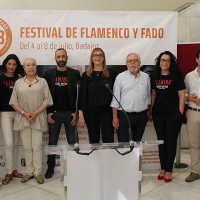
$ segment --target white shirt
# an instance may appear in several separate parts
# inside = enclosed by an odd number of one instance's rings
[[[126,71],[119,74],[116,79],[114,85],[113,92],[116,97],[126,112],[139,112],[143,111],[148,108],[148,104],[149,106],[151,101],[150,86],[150,80],[149,75],[141,71],[140,70],[135,79],[135,76],[128,70],[126,70]],[[113,107],[119,110],[122,110],[118,103],[117,102],[113,96],[113,98],[111,103],[111,107]]]
[[[200,78],[197,71],[198,68],[196,68],[196,69],[192,71],[186,75],[185,79],[186,91],[185,89],[186,96],[193,93],[197,95],[198,98],[200,98]],[[200,107],[200,106],[198,106],[193,102],[189,101],[188,103],[188,107],[189,105],[190,107],[199,109]]]

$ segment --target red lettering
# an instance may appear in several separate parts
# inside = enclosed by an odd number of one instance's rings
[[[6,86],[14,86],[15,85],[15,81],[7,81],[5,82]]]

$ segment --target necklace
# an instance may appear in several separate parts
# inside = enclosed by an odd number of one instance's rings
[[[100,75],[102,71],[94,71],[98,77]]]

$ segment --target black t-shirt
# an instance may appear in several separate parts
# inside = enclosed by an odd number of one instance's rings
[[[55,87],[54,104],[54,110],[59,111],[70,111],[69,97],[68,90],[68,81],[67,70],[65,71],[58,71],[57,69],[56,74]]]
[[[157,78],[155,73],[151,75],[151,88],[155,90],[156,92],[156,96],[153,107],[152,114],[156,116],[166,116],[180,112],[179,109],[179,100],[178,91],[186,89],[185,88],[184,80],[181,74],[176,73],[178,74],[175,75],[171,74],[167,75],[161,75]]]
[[[104,76],[102,70],[101,72],[97,72],[93,71],[90,77],[86,75],[86,72],[83,73],[81,80],[81,84],[79,102],[79,109],[82,110],[88,110],[89,108],[93,108],[103,106],[110,106],[111,101],[112,99],[112,95],[108,89],[105,85],[108,84],[111,90],[113,89],[113,86],[115,78],[115,74],[113,70],[111,69],[109,69],[109,77]]]
[[[8,77],[4,74],[1,74],[0,77],[0,111],[11,112],[9,111],[14,111],[14,109],[9,104],[10,99],[15,83],[18,78],[17,76],[13,77]]]

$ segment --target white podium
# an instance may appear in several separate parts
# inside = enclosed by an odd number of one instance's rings
[[[141,198],[142,161],[142,149],[163,143],[163,141],[147,141],[145,142],[133,142],[134,149],[132,151],[129,143],[117,144],[119,143],[94,144],[96,145],[84,144],[79,145],[79,151],[75,151],[75,148],[71,146],[57,146],[55,147],[47,146],[45,150],[46,154],[61,154],[61,173],[64,177],[64,189],[66,192],[63,199],[72,200],[137,200]],[[130,152],[125,155],[119,153]],[[82,155],[77,153],[88,154],[90,155]]]

